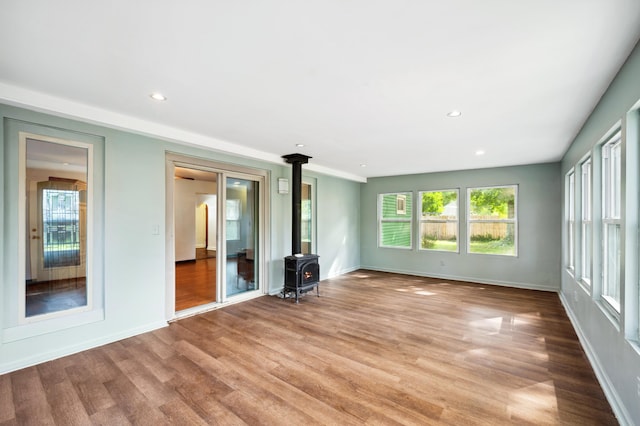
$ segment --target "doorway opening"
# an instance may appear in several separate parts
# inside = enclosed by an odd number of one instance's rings
[[[186,316],[218,307],[225,304],[258,296],[264,294],[263,261],[265,254],[264,234],[265,213],[264,200],[266,174],[251,170],[167,153],[167,216],[167,318]]]

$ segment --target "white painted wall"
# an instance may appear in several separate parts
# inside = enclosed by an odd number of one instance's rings
[[[171,152],[259,170],[267,173],[267,192],[265,202],[269,232],[265,242],[269,256],[265,261],[264,283],[269,294],[277,294],[283,286],[284,272],[283,258],[290,254],[291,222],[291,195],[277,194],[277,177],[290,177],[290,166],[248,159],[201,148],[174,143],[55,116],[0,104],[0,122],[4,127],[0,134],[0,206],[0,304],[0,374],[118,340],[167,325],[167,294],[166,242],[171,238],[165,235],[166,201],[166,153]],[[25,235],[18,235],[18,164],[17,138],[10,135],[16,130],[10,121],[24,127],[44,126],[50,136],[59,137],[60,129],[65,129],[89,142],[98,141],[94,148],[95,208],[94,214],[95,236],[93,247],[94,262],[92,274],[97,286],[95,293],[96,310],[86,315],[75,315],[56,321],[31,325],[24,330],[19,326],[17,309],[18,267],[20,256],[17,243]],[[359,267],[358,206],[360,183],[316,174],[320,202],[318,214],[318,249],[324,279],[330,269],[337,274]],[[189,214],[194,221],[196,200],[194,195]],[[207,189],[192,192],[211,192]]]
[[[561,298],[601,384],[621,424],[640,424],[640,346],[639,337],[640,319],[638,314],[640,294],[640,278],[638,268],[640,255],[638,238],[639,216],[638,183],[640,179],[639,163],[640,121],[640,85],[637,80],[640,73],[640,45],[637,45],[570,146],[562,161],[561,171],[563,176],[587,154],[597,152],[597,142],[615,125],[620,122],[623,128],[623,173],[622,180],[624,212],[621,219],[621,231],[624,243],[621,248],[622,264],[622,287],[621,302],[622,310],[619,321],[606,312],[600,299],[600,275],[595,273],[592,282],[593,292],[586,291],[576,276],[563,267],[561,271]],[[598,270],[601,240],[593,237],[594,266]],[[563,224],[563,265],[567,265],[567,228]],[[600,225],[598,212],[595,216],[594,229]],[[593,189],[601,185],[596,178],[592,184]],[[575,244],[578,257],[580,244],[576,237]],[[579,206],[579,190],[576,190],[576,206]],[[577,168],[576,181],[579,182],[579,172]],[[594,213],[600,206],[594,205]]]

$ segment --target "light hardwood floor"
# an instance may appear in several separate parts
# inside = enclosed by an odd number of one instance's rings
[[[0,425],[19,424],[138,424],[307,425],[410,424],[489,425],[516,424],[617,424],[615,419],[556,294],[551,293],[398,275],[360,270],[320,284],[321,298],[308,293],[297,306],[289,300],[266,296],[172,323],[169,327],[9,374],[0,376]]]

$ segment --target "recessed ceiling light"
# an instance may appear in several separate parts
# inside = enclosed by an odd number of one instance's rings
[[[294,146],[299,147],[304,147],[305,145],[301,143],[298,143]]]
[[[477,150],[475,153],[475,155],[480,156],[484,155],[485,153],[485,151],[483,150]]]
[[[70,163],[66,162],[61,163],[65,166],[69,166]]]
[[[150,97],[155,100],[160,101],[166,101],[167,99],[165,96],[160,93],[156,93],[158,92],[150,94]]]
[[[453,110],[448,113],[447,114],[448,117],[458,117],[462,115],[461,111],[457,110]]]
[[[360,167],[363,168],[367,167],[367,165],[365,164],[360,164]]]

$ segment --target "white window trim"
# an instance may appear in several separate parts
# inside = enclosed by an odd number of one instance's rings
[[[488,255],[495,256],[518,257],[518,239],[519,237],[517,217],[518,219],[518,199],[519,187],[516,183],[511,185],[499,185],[493,186],[471,187],[467,188],[466,204],[467,210],[466,214],[467,230],[467,235],[466,239],[467,247],[467,253],[473,255]],[[473,190],[486,189],[492,189],[495,188],[515,188],[514,199],[514,219],[479,220],[471,219],[471,193]],[[514,254],[475,253],[470,251],[471,247],[471,224],[474,223],[513,223],[514,227]]]
[[[380,193],[377,195],[378,229],[377,236],[379,248],[385,248],[405,250],[413,250],[413,212],[410,208],[408,211],[412,213],[409,219],[402,218],[382,219],[382,198],[386,195],[402,195],[407,194],[407,197],[411,197],[413,199],[413,191],[396,191],[398,192]],[[393,222],[409,223],[410,230],[409,235],[409,247],[393,246],[387,246],[382,244],[382,224]]]
[[[566,175],[565,184],[566,204],[567,208],[566,213],[566,236],[567,240],[566,251],[566,269],[573,275],[575,275],[575,227],[576,207],[575,198],[575,170],[572,168]]]
[[[591,288],[593,269],[593,207],[592,203],[593,199],[593,162],[590,156],[580,163],[580,178],[581,180],[580,189],[580,282],[588,288]],[[586,258],[588,252],[589,259]]]
[[[435,251],[449,253],[460,253],[460,227],[459,223],[460,203],[460,192],[459,188],[452,189],[432,190],[419,191],[416,204],[418,221],[418,243],[417,245],[419,250],[428,251]],[[431,192],[456,192],[456,220],[448,219],[422,219],[422,194]],[[422,223],[455,223],[457,233],[456,238],[456,250],[454,251],[426,248],[422,248],[421,235]]]
[[[620,185],[616,187],[616,183],[614,174],[618,173],[619,183],[622,179],[622,164],[620,163],[618,168],[612,167],[610,154],[611,150],[617,148],[622,149],[621,129],[617,128],[611,136],[607,137],[604,143],[600,145],[601,154],[602,176],[601,186],[602,200],[602,250],[601,254],[602,264],[602,281],[601,298],[604,302],[604,306],[618,319],[621,311],[621,300],[617,300],[611,296],[610,288],[612,284],[607,281],[609,263],[607,262],[608,230],[612,225],[620,230],[621,226],[620,206],[622,194]],[[621,298],[622,288],[622,284],[620,267],[622,258],[618,258],[617,266],[618,270],[618,278],[617,287],[618,298]],[[619,256],[621,256],[621,246],[618,251]],[[618,207],[617,212],[615,206],[618,202]],[[619,238],[618,245],[622,244]]]
[[[87,149],[87,194],[86,207],[87,211],[86,260],[86,280],[87,302],[84,306],[26,317],[26,260],[24,255],[18,256],[18,325],[24,325],[61,318],[93,311],[93,246],[94,233],[93,226],[94,195],[93,184],[93,144],[23,132],[19,132],[19,183],[18,188],[20,196],[18,202],[19,221],[18,228],[18,233],[21,237],[18,242],[19,253],[26,253],[26,242],[24,237],[26,233],[26,201],[24,195],[26,191],[26,145],[27,139],[34,139],[57,144]],[[89,322],[102,317],[102,312],[89,317]]]

